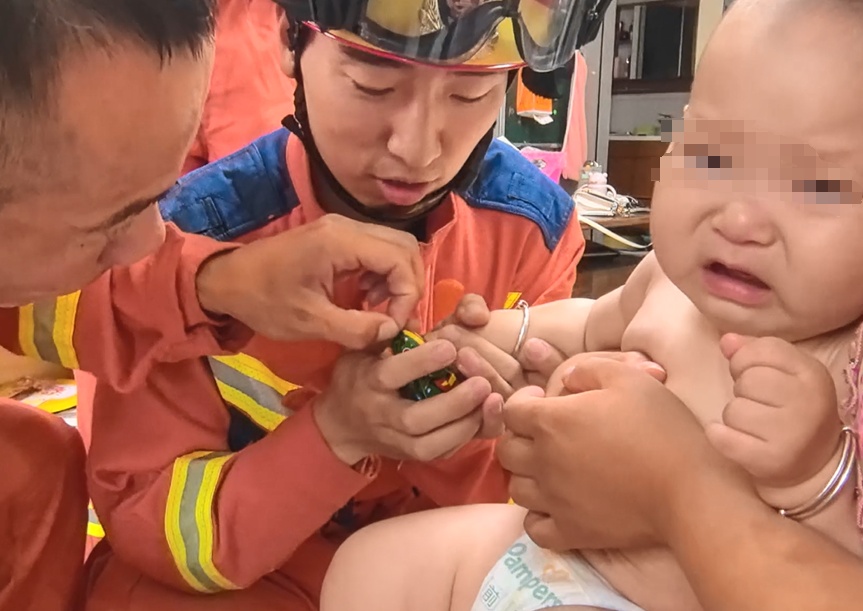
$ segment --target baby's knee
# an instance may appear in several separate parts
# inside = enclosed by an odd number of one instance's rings
[[[353,607],[357,609],[356,601],[368,600],[371,608],[376,608],[371,603],[375,602],[384,611],[389,608],[389,601],[381,600],[382,596],[394,593],[390,583],[399,578],[395,575],[399,570],[404,570],[402,555],[405,551],[404,547],[399,545],[390,534],[391,529],[388,520],[362,529],[347,539],[336,552],[327,571],[322,588],[320,607],[321,611],[334,611]]]
[[[477,554],[489,546],[489,538],[482,526],[488,526],[497,536],[500,522],[497,518],[506,514],[514,524],[521,519],[511,508],[496,506],[470,506],[441,509],[393,518],[362,529],[347,540],[338,550],[326,576],[321,601],[321,611],[349,608],[359,609],[356,600],[369,600],[368,608],[377,611],[449,611],[460,597],[453,597],[457,580],[461,581],[461,573],[469,567],[468,573],[482,573],[492,561],[491,554]],[[416,597],[417,584],[422,584],[424,597]],[[505,536],[509,540],[502,544],[503,550],[513,537]]]
[[[362,572],[363,561],[373,562],[378,554],[390,552],[382,541],[376,546],[374,542],[374,532],[381,529],[377,524],[362,529],[352,535],[340,545],[333,558],[328,569],[326,577],[327,581],[333,583],[352,578],[353,573]]]

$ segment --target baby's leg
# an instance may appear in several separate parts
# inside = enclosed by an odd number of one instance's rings
[[[385,521],[363,529],[349,539],[337,553],[325,579],[321,600],[321,611],[463,611],[495,609],[497,603],[482,597],[480,593],[492,568],[505,564],[511,566],[514,544],[522,535],[525,510],[511,505],[475,505],[442,509],[414,514]],[[521,567],[515,567],[511,575],[518,580],[520,590],[528,582],[529,603],[538,609],[549,604],[550,589],[524,576]],[[560,611],[604,611],[608,608],[625,611],[637,609],[621,600],[622,605],[604,608],[578,605],[559,605]],[[508,609],[519,601],[500,601]],[[490,575],[492,589],[497,586]]]
[[[468,611],[471,606],[488,571],[523,532],[524,510],[511,505],[474,505],[435,510],[399,517],[370,526],[358,532],[342,545],[335,557],[324,582],[321,603],[322,611]]]

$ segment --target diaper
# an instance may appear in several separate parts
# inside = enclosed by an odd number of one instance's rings
[[[593,607],[610,611],[644,611],[614,590],[602,576],[578,553],[561,554],[540,548],[525,534],[515,542],[493,568],[484,581],[470,611],[533,611],[546,608],[567,605]]]

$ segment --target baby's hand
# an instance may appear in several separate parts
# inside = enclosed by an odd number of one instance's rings
[[[804,484],[822,471],[836,453],[842,425],[838,415],[836,391],[832,377],[824,365],[788,342],[775,338],[754,338],[728,334],[719,342],[723,353],[729,361],[731,375],[734,380],[734,397],[724,410],[721,423],[707,425],[707,435],[718,451],[747,470],[754,478],[761,491],[774,492]],[[764,498],[768,503],[786,505]]]
[[[525,315],[521,310],[496,310],[490,312],[482,297],[468,296],[460,302],[455,315],[445,320],[434,330],[426,335],[426,340],[441,339],[449,341],[457,348],[459,354],[458,367],[461,373],[467,377],[483,377],[491,383],[493,391],[506,399],[516,390],[528,385],[521,363],[510,352],[516,343]]]

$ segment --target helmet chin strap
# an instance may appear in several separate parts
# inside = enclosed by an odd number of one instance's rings
[[[463,192],[475,181],[485,156],[493,139],[493,130],[488,131],[473,150],[463,166],[453,179],[406,210],[394,214],[390,207],[378,208],[365,205],[350,194],[334,176],[321,156],[311,132],[300,66],[300,55],[304,46],[304,27],[298,22],[290,20],[289,44],[294,54],[296,88],[295,93],[295,113],[283,120],[282,124],[301,140],[308,155],[313,172],[317,174],[336,198],[346,205],[361,218],[381,223],[409,223],[419,221],[427,216],[440,205],[451,192]],[[515,72],[510,74],[510,85],[514,80]]]
[[[393,213],[389,207],[379,208],[365,205],[350,194],[340,183],[332,173],[322,158],[307,126],[308,122],[302,119],[303,113],[297,97],[295,114],[285,118],[282,124],[302,141],[308,155],[313,171],[317,173],[335,197],[363,219],[386,223],[402,223],[416,221],[425,217],[440,205],[449,193],[466,190],[475,180],[482,162],[493,137],[493,132],[489,131],[475,148],[465,164],[456,176],[444,186],[431,193],[406,210]],[[299,82],[296,90],[302,89]]]

